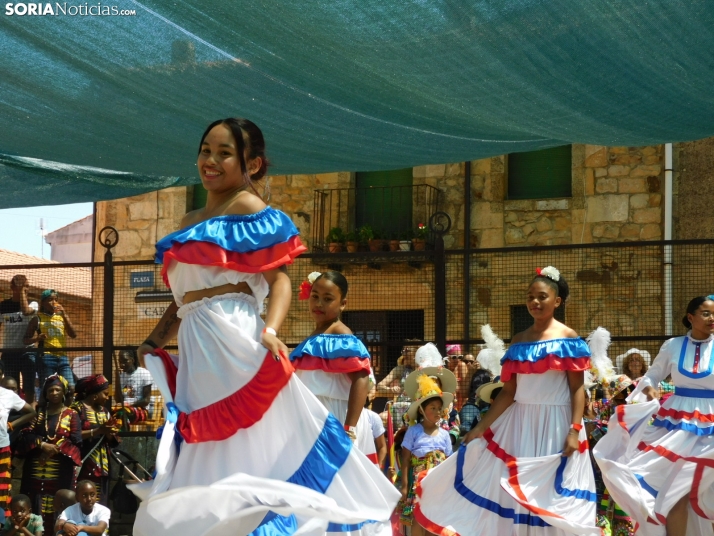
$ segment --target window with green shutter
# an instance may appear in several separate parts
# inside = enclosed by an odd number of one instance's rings
[[[369,172],[357,172],[355,182],[356,190],[355,219],[356,229],[368,224],[384,238],[399,238],[410,232],[412,227],[413,191],[413,171],[411,167],[397,170]]]
[[[507,198],[515,200],[525,199],[559,198],[572,196],[572,153],[571,144],[543,150],[508,154],[508,191]]]

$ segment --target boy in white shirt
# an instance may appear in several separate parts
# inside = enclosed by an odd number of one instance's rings
[[[76,487],[76,498],[78,502],[67,508],[61,514],[55,525],[55,530],[58,534],[69,536],[100,536],[107,535],[111,513],[109,508],[97,503],[98,498],[95,484],[87,480],[81,480]]]

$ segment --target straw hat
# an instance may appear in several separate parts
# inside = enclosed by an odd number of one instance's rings
[[[413,372],[409,377],[413,377],[416,384],[416,389],[413,398],[414,400],[408,409],[407,414],[411,423],[416,422],[418,409],[424,401],[433,398],[440,398],[443,404],[443,408],[447,408],[453,401],[454,395],[451,393],[443,392],[438,383],[435,379],[427,375],[422,371],[416,371],[416,377]],[[405,391],[407,389],[405,381]],[[407,377],[407,382],[410,380]]]
[[[476,398],[477,398],[489,404],[493,403],[492,395],[493,391],[504,386],[504,382],[498,381],[501,378],[497,378],[497,379],[491,382],[481,385],[476,391]]]
[[[416,350],[415,357],[415,362],[419,368],[408,376],[405,381],[404,389],[406,393],[410,398],[414,399],[418,387],[417,378],[420,374],[425,374],[430,377],[439,381],[442,391],[449,393],[455,394],[457,387],[457,380],[453,373],[447,368],[443,366],[443,358],[435,345],[430,342]]]
[[[624,366],[624,361],[626,357],[632,354],[638,354],[642,357],[645,364],[649,367],[651,359],[650,353],[645,350],[640,350],[636,348],[631,348],[626,352],[616,357],[616,365],[618,369],[621,373],[625,372],[622,367]]]

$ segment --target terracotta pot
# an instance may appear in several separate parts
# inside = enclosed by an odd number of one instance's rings
[[[373,239],[368,242],[369,246],[369,250],[373,252],[380,251],[382,250],[383,245],[383,241],[380,239]]]
[[[359,246],[358,242],[347,241],[346,246],[347,252],[353,253],[358,251]]]
[[[337,242],[332,242],[328,244],[329,252],[334,253],[341,252],[342,250],[342,244]]]
[[[398,240],[390,240],[389,245],[390,251],[399,251],[400,247],[400,241]]]
[[[401,240],[399,246],[399,250],[402,251],[410,251],[411,249],[411,241],[409,240]]]
[[[412,240],[412,242],[415,251],[424,251],[426,247],[426,243],[425,239],[416,238]]]

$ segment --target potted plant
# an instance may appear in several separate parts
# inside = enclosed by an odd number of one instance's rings
[[[419,223],[416,230],[415,236],[412,241],[415,251],[424,251],[426,248],[426,239],[428,235],[428,230],[427,226],[423,223]]]
[[[399,246],[399,251],[410,251],[412,242],[411,241],[412,235],[411,231],[406,231],[402,234]]]
[[[346,242],[346,248],[348,252],[353,253],[358,251],[359,247],[359,242],[358,237],[356,232],[348,232],[345,238]]]
[[[326,238],[328,245],[329,250],[331,253],[342,252],[342,244],[344,243],[345,239],[344,233],[341,228],[337,227],[333,227],[329,232]]]
[[[373,229],[370,225],[363,225],[358,231],[359,238],[360,242],[364,243],[369,245],[369,251],[380,251],[382,243],[381,240],[375,237],[375,233]]]
[[[392,251],[399,251],[400,247],[400,239],[398,238],[391,238],[389,242],[389,250]]]

